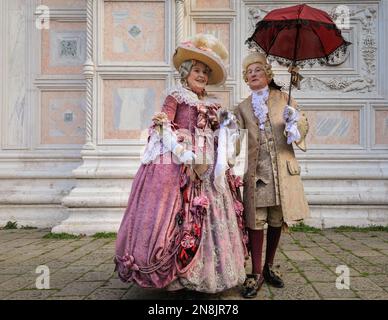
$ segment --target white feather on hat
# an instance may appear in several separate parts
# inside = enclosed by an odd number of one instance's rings
[[[211,49],[214,53],[215,53],[223,60],[227,59],[228,57],[228,52],[224,45],[223,46],[222,42],[212,35],[210,34],[197,34],[197,35],[193,37],[192,42],[195,46],[195,47],[200,48],[202,47]]]

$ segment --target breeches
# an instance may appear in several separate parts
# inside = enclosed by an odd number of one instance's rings
[[[283,223],[283,214],[281,206],[271,206],[269,207],[262,207],[256,208],[255,219],[255,229],[253,230],[263,230],[266,223],[268,223],[269,226],[274,227],[281,227]]]

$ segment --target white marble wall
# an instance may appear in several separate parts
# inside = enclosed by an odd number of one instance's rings
[[[6,41],[2,43],[3,49],[3,77],[8,80],[2,82],[3,89],[6,94],[2,97],[5,108],[2,108],[2,123],[4,136],[2,133],[2,146],[6,149],[25,149],[28,145],[28,136],[27,132],[29,124],[28,121],[29,116],[28,109],[29,96],[28,89],[31,88],[28,79],[29,67],[24,55],[19,54],[19,52],[26,52],[28,44],[28,39],[26,35],[27,27],[27,18],[26,11],[29,9],[23,0],[7,1],[2,2],[3,10],[2,22],[4,35],[12,35],[12,37],[5,36]]]
[[[0,226],[15,220],[19,226],[31,226],[48,227],[58,224],[68,216],[67,210],[62,204],[62,199],[76,184],[72,173],[81,163],[80,151],[85,139],[70,145],[68,140],[55,142],[42,139],[42,133],[51,132],[58,138],[59,128],[63,132],[74,132],[68,128],[51,127],[55,117],[45,117],[41,115],[45,113],[45,104],[41,102],[47,93],[60,92],[55,96],[60,99],[60,94],[83,90],[85,86],[76,79],[65,79],[58,75],[41,76],[41,35],[45,29],[40,30],[39,14],[37,10],[42,1],[39,0],[5,0],[0,2],[0,33],[1,37],[0,56],[0,132]],[[62,106],[67,112],[71,106]],[[81,129],[86,121],[81,119]],[[51,108],[51,116],[57,111]],[[59,116],[63,123],[63,114]],[[46,110],[50,110],[48,103]]]

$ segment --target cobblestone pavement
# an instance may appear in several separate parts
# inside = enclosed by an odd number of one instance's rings
[[[79,239],[46,239],[42,237],[50,231],[38,229],[30,230],[16,229],[14,230],[0,230],[0,299],[34,300],[71,299],[184,299],[188,300],[225,299],[235,300],[240,299],[240,288],[235,288],[219,294],[212,295],[189,292],[169,293],[162,290],[148,289],[141,289],[131,284],[122,283],[113,271],[114,238],[83,237]],[[256,299],[263,300],[279,300],[300,299],[305,300],[332,299],[370,299],[377,300],[388,299],[388,232],[339,232],[332,229],[316,233],[294,232],[282,235],[280,246],[275,259],[285,282],[285,288],[281,289],[270,287],[264,284]],[[336,278],[342,274],[336,272],[336,268],[341,265],[345,265],[349,268],[350,288],[341,290],[336,288]],[[37,278],[43,273],[36,272],[39,265],[44,265],[49,268],[50,276],[49,289],[36,289]]]

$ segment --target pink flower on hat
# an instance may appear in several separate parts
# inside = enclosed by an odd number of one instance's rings
[[[213,50],[210,48],[203,46],[198,46],[198,47],[194,45],[194,43],[192,41],[188,40],[189,41],[185,41],[180,44],[183,46],[194,48],[196,48],[200,50],[209,52],[213,53]]]
[[[189,41],[185,41],[181,43],[181,45],[189,47],[195,47],[193,43],[191,42],[193,41],[187,40]]]
[[[213,50],[209,48],[205,47],[198,47],[198,49],[205,51],[207,51],[213,53]]]

